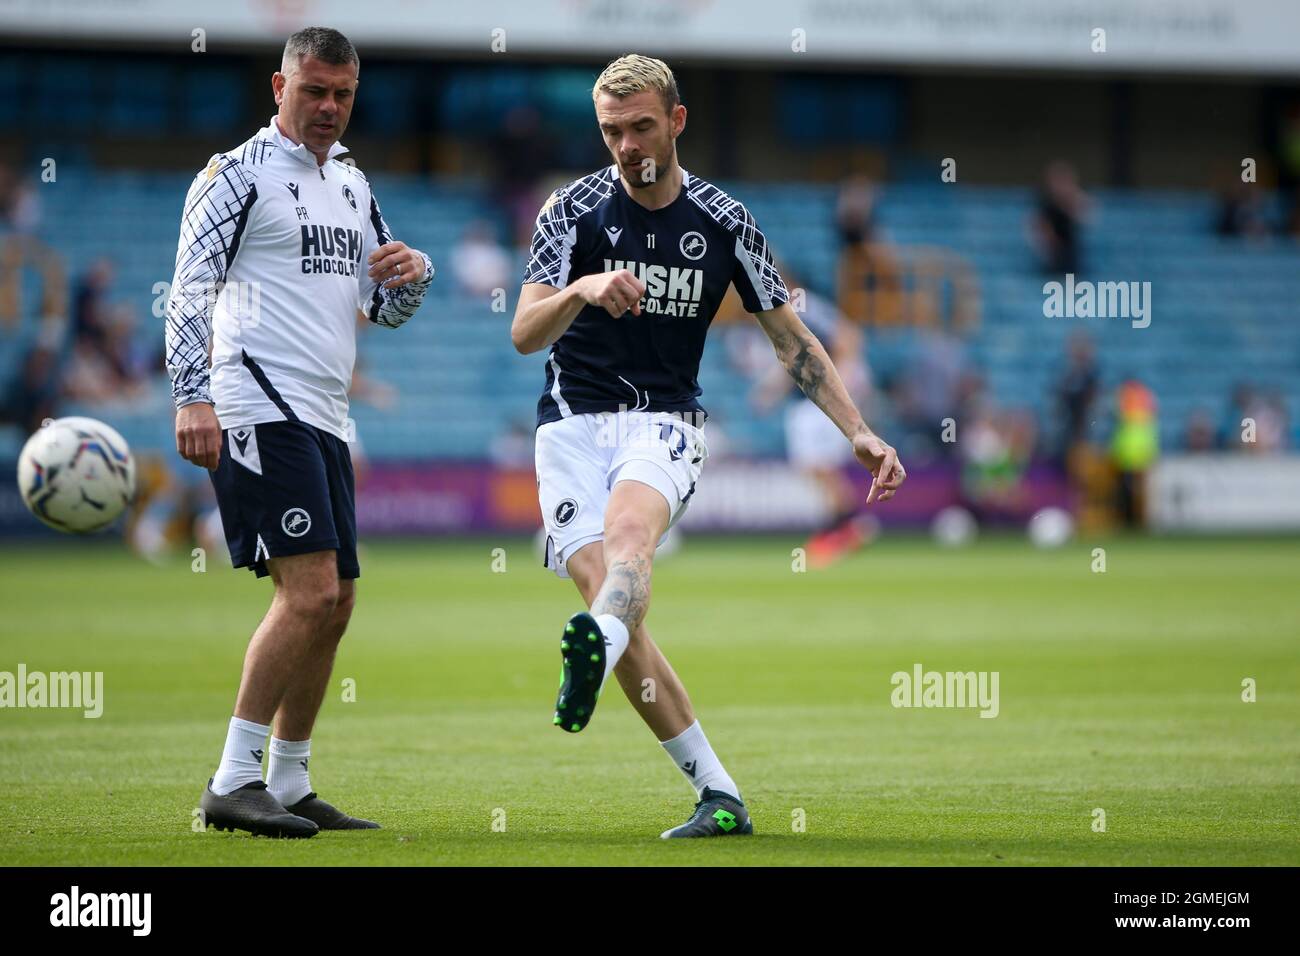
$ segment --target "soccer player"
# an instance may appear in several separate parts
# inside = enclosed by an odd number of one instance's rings
[[[176,268],[166,314],[167,362],[177,406],[176,448],[185,459],[210,470],[233,563],[273,579],[272,606],[251,638],[221,761],[200,802],[207,824],[272,836],[310,837],[322,829],[376,828],[329,805],[311,790],[308,773],[311,735],[338,647],[354,605],[358,566],[347,395],[355,358],[356,310],[387,329],[403,325],[419,307],[434,273],[428,256],[393,239],[363,174],[337,159],[358,86],[359,59],[350,41],[336,30],[309,27],[290,36],[272,86],[279,113],[241,147],[214,156],[189,189],[182,218]],[[270,756],[266,783],[261,771],[268,733]]]
[[[610,62],[592,88],[596,116],[613,164],[557,189],[539,213],[512,330],[513,345],[525,355],[549,347],[545,388],[538,405],[535,456],[541,509],[547,533],[546,564],[560,576],[572,577],[590,611],[571,616],[560,639],[564,673],[553,722],[568,732],[580,732],[590,720],[603,684],[613,671],[630,701],[697,792],[696,810],[685,823],[662,834],[664,838],[746,835],[753,829],[739,789],[711,748],[685,690],[645,627],[655,546],[686,509],[707,456],[697,375],[708,326],[729,286],[734,282],[746,309],[755,315],[796,384],[837,426],[873,479],[867,502],[892,498],[906,476],[894,450],[866,427],[823,348],[787,303],[787,292],[754,219],[740,202],[679,166],[675,148],[687,118],[670,67],[658,59],[631,54]],[[642,699],[642,680],[654,680],[653,700]]]

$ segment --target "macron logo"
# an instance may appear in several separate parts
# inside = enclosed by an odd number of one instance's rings
[[[56,893],[51,898],[50,926],[58,927],[131,927],[134,936],[149,936],[151,929],[151,893],[80,893],[78,886],[73,885],[69,893]]]
[[[612,246],[616,246],[617,242],[620,237],[623,230],[621,227],[606,227],[605,230]]]
[[[682,765],[682,769],[692,778],[694,778],[696,774],[697,761],[691,761]]]

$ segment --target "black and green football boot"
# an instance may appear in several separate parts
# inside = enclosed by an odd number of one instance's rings
[[[753,826],[746,808],[739,798],[710,789],[706,787],[691,817],[684,823],[661,834],[661,839],[752,835]]]
[[[589,613],[581,612],[573,616],[566,625],[561,641],[562,671],[553,724],[571,733],[580,732],[588,723],[594,711],[604,677],[607,641],[593,617]]]

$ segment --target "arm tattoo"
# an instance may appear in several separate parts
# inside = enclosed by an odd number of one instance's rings
[[[816,344],[814,340],[799,340],[796,351],[784,363],[791,377],[809,399],[821,406],[819,394],[827,373],[826,366],[821,357],[813,351],[812,346]]]
[[[867,429],[822,346],[813,336],[782,335],[778,347],[778,355],[793,380],[807,397],[817,406],[851,439]]]
[[[612,614],[623,622],[631,634],[642,621],[648,608],[650,586],[651,564],[645,557],[634,556],[628,559],[615,561],[610,567],[600,590],[591,607],[592,615]]]

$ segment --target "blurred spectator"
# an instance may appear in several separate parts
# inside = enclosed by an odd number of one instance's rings
[[[839,191],[836,209],[836,228],[840,242],[836,297],[839,310],[858,323],[895,324],[902,320],[904,313],[904,286],[900,265],[886,237],[878,227],[875,210],[875,187],[865,177],[854,177],[844,182]]]
[[[1159,447],[1155,396],[1151,390],[1135,379],[1129,377],[1121,384],[1117,393],[1117,422],[1111,440],[1111,458],[1118,474],[1116,507],[1124,526],[1128,528],[1140,528],[1144,522],[1144,495],[1146,474],[1158,455]]]
[[[9,376],[0,382],[0,421],[15,423],[27,432],[35,431],[44,419],[55,415],[67,332],[67,292],[64,266],[60,256],[35,238],[17,233],[0,237],[0,349],[26,350]],[[30,280],[33,273],[39,277],[40,297],[36,303],[29,300]]]
[[[1191,453],[1199,453],[1212,452],[1215,448],[1215,431],[1213,419],[1209,412],[1202,408],[1197,408],[1189,416],[1182,442],[1184,449]]]
[[[984,398],[972,394],[962,420],[963,430],[957,445],[962,465],[960,483],[962,504],[981,525],[1014,516],[1022,510],[1025,493],[1024,481],[1033,455],[1037,433],[1032,413],[1025,410],[1000,409]]]
[[[1256,405],[1256,391],[1249,383],[1239,382],[1233,387],[1224,416],[1220,423],[1217,435],[1217,444],[1220,449],[1236,451],[1242,450],[1243,440],[1243,430],[1247,427],[1245,421],[1251,414],[1251,409]]]
[[[1084,333],[1077,333],[1069,340],[1067,365],[1056,390],[1060,416],[1059,454],[1062,460],[1068,460],[1071,451],[1087,440],[1091,423],[1090,415],[1098,392],[1100,375],[1092,342]]]
[[[46,418],[54,417],[59,393],[60,368],[66,325],[62,320],[55,318],[42,322],[35,343],[26,355],[17,374],[4,394],[0,396],[0,422],[13,422],[27,433],[34,432]]]
[[[475,296],[489,296],[494,290],[506,288],[511,279],[513,262],[510,254],[496,242],[490,225],[482,220],[475,220],[469,224],[456,245],[451,257],[453,275],[462,291]]]
[[[1269,227],[1263,212],[1263,206],[1259,187],[1234,179],[1220,194],[1216,222],[1216,234],[1223,238],[1244,237],[1261,237],[1269,234]]]
[[[99,258],[92,263],[78,283],[73,300],[73,326],[72,333],[75,344],[87,343],[93,347],[102,348],[107,340],[111,319],[108,295],[114,280],[114,270],[111,262],[105,258]]]
[[[1031,221],[1032,237],[1043,267],[1048,274],[1079,273],[1082,267],[1079,231],[1089,215],[1091,201],[1079,184],[1076,170],[1068,163],[1058,160],[1049,164],[1045,172],[1035,211]]]
[[[125,305],[101,306],[97,318],[99,325],[96,335],[74,338],[70,357],[63,375],[62,393],[71,400],[94,404],[133,403],[147,397],[148,357],[136,342],[134,317]]]
[[[1289,429],[1284,397],[1278,390],[1267,393],[1255,392],[1246,406],[1243,418],[1247,422],[1238,429],[1238,448],[1249,453],[1266,454],[1283,450],[1288,443]]]
[[[37,231],[41,218],[41,205],[34,181],[28,177],[21,177],[11,167],[0,164],[0,227],[19,234],[31,235]]]
[[[954,335],[935,329],[926,329],[920,337],[917,350],[911,361],[891,383],[891,396],[906,437],[906,445],[893,441],[905,459],[920,462],[938,455],[946,456],[955,452],[954,443],[943,440],[946,418],[959,427],[967,418],[966,410],[981,388],[979,376],[970,366],[964,346]]]
[[[849,247],[881,240],[877,227],[875,208],[875,188],[869,179],[862,177],[852,177],[842,184],[838,193],[835,217],[841,248]]]

